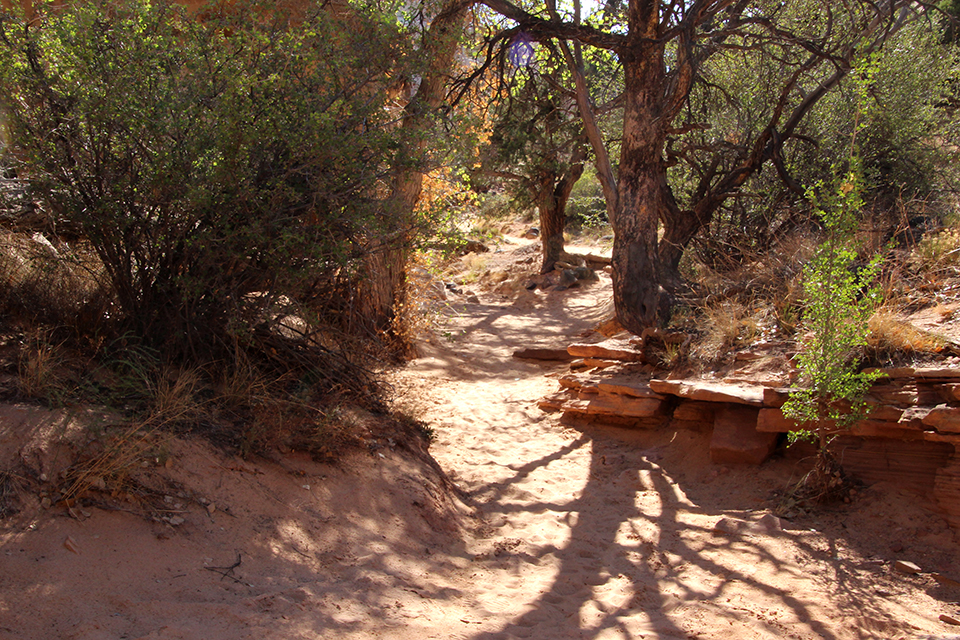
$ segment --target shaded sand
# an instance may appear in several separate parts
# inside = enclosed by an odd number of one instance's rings
[[[392,376],[399,405],[417,411],[437,432],[429,456],[387,439],[333,467],[295,454],[251,461],[229,460],[200,442],[171,442],[170,509],[186,520],[176,528],[123,512],[88,509],[78,520],[55,508],[44,512],[30,495],[22,513],[0,524],[0,639],[144,639],[455,638],[463,640],[681,638],[920,638],[960,632],[938,618],[960,613],[960,587],[939,585],[930,575],[908,576],[893,572],[890,561],[901,558],[956,578],[960,573],[957,540],[925,499],[882,484],[864,491],[852,504],[769,529],[760,521],[797,467],[795,460],[777,459],[756,468],[724,468],[709,464],[707,431],[640,431],[569,424],[537,410],[536,399],[558,388],[554,377],[567,369],[512,359],[513,349],[564,345],[588,330],[609,308],[609,280],[561,293],[523,293],[520,298],[482,295],[480,304],[450,306],[442,334],[422,346],[423,357]],[[725,516],[737,532],[720,534],[712,529]]]

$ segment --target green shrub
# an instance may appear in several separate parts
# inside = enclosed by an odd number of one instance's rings
[[[807,333],[797,357],[801,379],[801,388],[791,394],[783,409],[784,415],[794,420],[802,427],[796,433],[816,440],[823,451],[835,431],[863,417],[863,396],[880,374],[858,371],[858,357],[868,338],[868,323],[879,301],[879,292],[875,284],[882,262],[882,256],[878,253],[862,268],[857,268],[858,256],[852,241],[856,223],[855,213],[862,206],[860,180],[857,167],[840,178],[834,186],[819,185],[824,193],[815,202],[816,210],[825,226],[827,236],[803,271],[804,300],[801,326]]]
[[[801,427],[790,435],[795,438],[810,438],[818,443],[821,461],[828,457],[827,447],[835,434],[865,416],[864,394],[882,374],[875,371],[861,371],[858,366],[863,349],[868,343],[869,321],[880,301],[880,290],[876,283],[882,264],[882,254],[876,253],[865,264],[859,263],[857,247],[858,214],[863,209],[864,171],[859,150],[859,133],[867,129],[866,120],[871,111],[867,99],[877,65],[872,59],[861,63],[853,80],[858,96],[858,115],[851,139],[846,167],[834,166],[832,182],[820,181],[806,193],[824,227],[824,239],[803,271],[803,309],[801,322],[806,334],[797,357],[801,387],[792,393],[783,408],[783,414]]]
[[[291,309],[310,317],[296,302],[317,301],[355,268],[377,228],[377,207],[384,174],[396,145],[397,128],[388,127],[383,79],[404,60],[398,34],[377,20],[354,14],[347,25],[317,7],[295,22],[267,4],[244,4],[223,15],[211,9],[200,22],[172,3],[92,2],[37,7],[39,18],[28,25],[23,17],[4,16],[0,25],[0,98],[18,171],[61,228],[71,228],[99,257],[116,301],[117,333],[131,332],[146,346],[188,357],[217,357],[266,333],[275,337]]]
[[[573,187],[567,206],[567,222],[577,228],[596,228],[601,227],[608,222],[607,217],[606,205],[601,185],[592,165],[587,165],[584,170],[584,174]]]

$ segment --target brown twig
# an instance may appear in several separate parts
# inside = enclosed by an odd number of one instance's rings
[[[204,569],[221,575],[221,579],[226,578],[230,578],[239,584],[243,584],[241,580],[232,575],[233,571],[242,564],[242,559],[240,551],[237,551],[237,558],[234,564],[227,567],[204,567]]]

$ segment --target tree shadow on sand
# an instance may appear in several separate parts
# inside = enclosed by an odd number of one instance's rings
[[[474,640],[504,640],[508,638],[708,638],[723,623],[735,637],[749,629],[752,637],[782,637],[794,632],[829,639],[842,637],[817,617],[822,612],[790,588],[805,571],[770,551],[769,538],[784,532],[758,536],[727,536],[714,533],[712,525],[722,513],[710,513],[691,503],[658,460],[662,447],[643,447],[633,438],[610,437],[623,430],[588,427],[575,443],[517,470],[515,476],[485,491],[487,516],[517,512],[516,506],[499,502],[497,496],[538,468],[578,447],[591,446],[589,477],[579,496],[563,504],[535,503],[523,508],[533,511],[550,509],[576,516],[565,547],[549,550],[559,561],[551,586],[528,605],[525,612],[499,629],[469,636]],[[829,563],[832,549],[818,549],[794,537],[799,553],[822,563],[823,577],[837,583],[836,606],[840,611],[873,621],[878,628],[892,632],[898,625],[873,602],[877,599],[857,573]],[[743,565],[717,561],[718,553],[708,553],[723,548],[758,566],[765,565],[785,578],[784,582],[759,579]],[[531,557],[517,557],[517,562],[536,562],[538,553]],[[754,594],[749,602],[742,599],[743,591]],[[869,630],[861,637],[876,637]]]

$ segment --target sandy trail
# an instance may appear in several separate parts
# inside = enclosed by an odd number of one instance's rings
[[[709,463],[706,433],[686,431],[640,431],[586,426],[570,427],[536,409],[535,399],[556,389],[550,367],[520,362],[509,357],[519,347],[566,345],[600,319],[610,297],[607,281],[573,292],[541,294],[533,312],[517,313],[517,306],[467,306],[451,318],[448,332],[455,337],[409,367],[404,375],[418,377],[418,405],[438,427],[439,437],[431,452],[466,492],[490,525],[484,560],[477,564],[475,596],[481,608],[469,613],[484,623],[464,638],[722,638],[810,638],[913,637],[918,629],[937,630],[944,627],[932,614],[943,608],[921,598],[889,596],[904,587],[902,579],[891,582],[875,549],[848,538],[832,541],[816,530],[770,531],[758,526],[749,534],[726,536],[712,532],[721,516],[754,523],[761,518],[774,490],[782,488],[796,462],[783,460],[751,469],[718,469]],[[895,523],[871,502],[891,499],[877,495],[865,497],[860,507],[871,519]],[[899,513],[896,525],[933,516],[912,511]],[[948,533],[940,541],[951,549]]]
[[[536,408],[536,399],[555,390],[561,368],[512,359],[515,348],[567,345],[608,311],[609,279],[599,283],[566,292],[522,294],[516,303],[491,294],[476,304],[451,306],[442,334],[423,346],[423,356],[393,376],[399,405],[415,411],[437,430],[431,453],[462,493],[458,501],[428,458],[385,441],[334,466],[318,464],[297,453],[246,462],[229,459],[198,441],[171,441],[172,478],[188,489],[170,497],[186,521],[177,527],[93,508],[80,520],[30,505],[0,528],[0,640],[106,639],[183,640],[360,638],[498,640],[521,638],[611,640],[633,638],[823,638],[832,639],[945,637],[952,629],[937,616],[957,613],[960,590],[938,585],[928,576],[904,576],[891,572],[892,546],[926,569],[957,576],[960,564],[954,536],[923,499],[884,485],[868,490],[852,505],[769,530],[758,525],[730,536],[712,531],[720,517],[757,524],[797,464],[784,458],[753,468],[719,468],[709,463],[707,431],[633,430],[566,424]],[[197,495],[219,506],[212,513],[191,501]],[[243,563],[226,572],[240,551]]]

